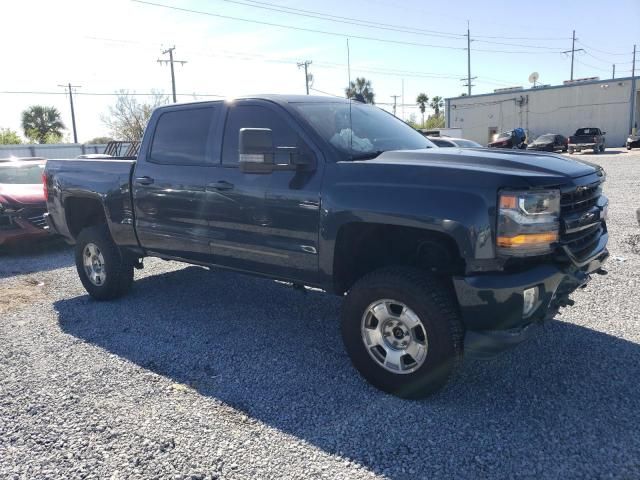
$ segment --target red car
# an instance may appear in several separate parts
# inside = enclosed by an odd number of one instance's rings
[[[46,211],[46,206],[41,176],[45,165],[44,159],[11,159],[7,161],[0,160],[0,246],[15,244],[24,240],[34,239],[48,235],[45,222],[43,216]]]

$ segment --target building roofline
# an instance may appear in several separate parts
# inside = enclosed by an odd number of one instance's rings
[[[561,88],[569,88],[584,85],[607,83],[629,80],[633,80],[633,77],[629,76],[630,77],[623,77],[612,79],[598,80],[594,80],[565,85],[555,85],[546,87],[530,88],[519,90],[486,93],[474,95],[468,95],[444,98],[447,101],[492,96],[498,95],[519,94],[525,92],[535,92]]]

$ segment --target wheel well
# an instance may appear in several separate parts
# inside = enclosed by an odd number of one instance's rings
[[[438,232],[417,228],[383,224],[351,223],[341,227],[337,236],[334,259],[334,287],[337,293],[345,293],[357,279],[372,271],[386,266],[397,265],[418,267],[444,276],[448,276],[464,271],[464,262],[454,240],[448,235]]]
[[[81,230],[87,227],[106,223],[106,217],[103,206],[99,200],[88,198],[68,198],[65,202],[65,208],[67,224],[69,231],[74,238],[77,238]]]

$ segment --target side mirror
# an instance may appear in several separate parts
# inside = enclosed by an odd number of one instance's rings
[[[274,152],[272,136],[272,130],[265,128],[242,128],[239,132],[239,167],[242,172],[253,173],[268,173],[272,171],[274,166]]]
[[[602,132],[602,135],[606,135],[606,132]]]

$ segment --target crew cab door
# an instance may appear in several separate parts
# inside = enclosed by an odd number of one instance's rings
[[[207,187],[219,157],[215,148],[215,140],[221,126],[222,103],[215,104],[187,105],[165,108],[149,127],[154,129],[150,137],[146,139],[142,151],[147,153],[138,159],[132,179],[135,211],[136,232],[141,246],[150,253],[198,262],[209,263],[213,261],[210,247],[211,233],[208,222],[209,206]]]
[[[220,182],[223,189],[210,196],[210,224],[216,238],[211,243],[216,263],[226,267],[260,273],[271,276],[312,283],[318,276],[318,234],[320,210],[320,186],[323,162],[317,161],[317,153],[295,121],[283,108],[266,101],[247,100],[237,102],[229,107],[226,118],[222,150],[222,160],[216,180]],[[272,130],[274,147],[296,147],[300,152],[313,157],[314,167],[307,171],[293,169],[259,173],[244,173],[239,170],[238,132],[243,128],[267,128]]]

